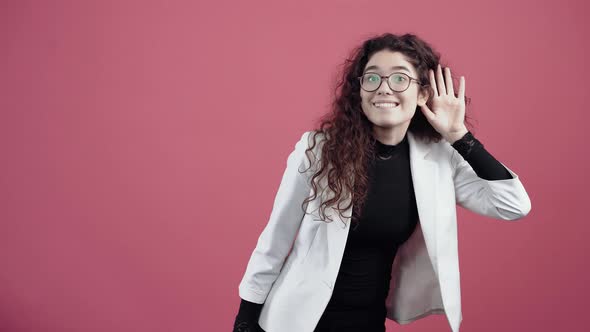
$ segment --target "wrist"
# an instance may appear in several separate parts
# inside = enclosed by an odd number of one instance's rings
[[[444,139],[450,143],[451,144],[455,143],[457,140],[461,139],[464,135],[468,133],[468,129],[465,127],[460,130],[448,133],[447,133],[444,135],[442,135]]]

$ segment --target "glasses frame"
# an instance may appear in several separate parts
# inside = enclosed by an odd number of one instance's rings
[[[360,86],[364,91],[371,92],[377,91],[381,86],[385,79],[389,88],[393,91],[398,92],[403,92],[407,90],[413,81],[417,82],[420,86],[428,86],[428,84],[422,84],[420,80],[416,79],[405,73],[401,72],[394,72],[387,76],[383,76],[377,73],[373,72],[367,72],[362,75],[358,77]],[[405,89],[400,91],[393,89],[389,81],[389,78],[396,74],[401,74],[407,77],[410,81]],[[376,75],[380,77],[380,81],[377,87],[373,90],[367,90],[363,88],[362,79],[366,74],[372,74]]]

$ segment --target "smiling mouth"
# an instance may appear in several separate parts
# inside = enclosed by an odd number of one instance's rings
[[[389,109],[394,108],[400,105],[398,104],[400,103],[372,103],[373,106],[378,108],[385,109]]]

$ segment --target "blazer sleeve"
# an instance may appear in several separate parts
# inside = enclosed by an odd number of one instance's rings
[[[250,257],[245,273],[239,286],[239,294],[242,299],[255,303],[264,303],[271,287],[277,278],[294,241],[304,215],[302,203],[309,194],[311,188],[308,183],[305,173],[299,173],[304,171],[306,156],[305,151],[308,147],[308,137],[311,132],[305,132],[296,144],[294,149],[288,157],[286,167],[276,195],[270,217],[258,239],[257,244]]]
[[[497,219],[506,220],[516,220],[524,217],[531,211],[531,201],[526,191],[517,174],[500,162],[512,176],[512,179],[492,180],[486,180],[478,176],[470,165],[457,151],[453,150],[451,161],[453,168],[453,178],[456,202],[460,206],[478,214]]]

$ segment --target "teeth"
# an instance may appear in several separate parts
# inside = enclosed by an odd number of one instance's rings
[[[376,107],[391,108],[395,107],[399,104],[395,103],[374,103],[374,104]]]

